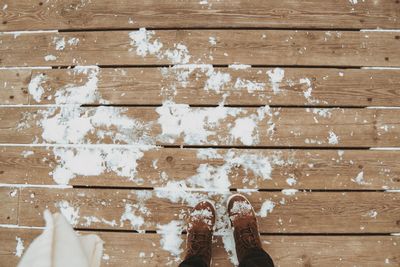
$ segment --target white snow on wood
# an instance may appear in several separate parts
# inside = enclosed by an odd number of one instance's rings
[[[360,171],[355,178],[354,178],[350,180],[360,185],[366,185],[370,184],[368,183],[364,180],[364,171]]]
[[[37,75],[31,79],[29,84],[28,86],[28,90],[30,94],[35,101],[39,103],[42,99],[42,95],[43,95],[45,91],[42,85],[45,81],[46,78],[45,77],[41,72],[39,75]]]
[[[284,70],[280,68],[275,68],[275,69],[267,71],[272,87],[272,91],[276,94],[280,92],[280,84],[282,81],[284,77]]]
[[[136,177],[137,161],[143,156],[143,152],[155,147],[149,146],[141,146],[126,148],[120,148],[104,146],[105,147],[86,147],[76,148],[54,147],[53,152],[57,162],[51,174],[55,182],[59,184],[68,184],[70,180],[78,176],[98,176],[107,173],[112,172],[121,177],[127,177],[130,181],[143,182],[143,180]]]
[[[66,185],[43,185],[25,184],[8,184],[0,183],[0,187],[7,187],[24,188],[50,188],[63,189],[67,189],[72,188],[72,186]]]
[[[181,247],[183,241],[181,237],[182,229],[182,223],[179,221],[173,220],[167,224],[157,226],[157,233],[161,235],[160,246],[161,244],[162,250],[163,249],[171,253],[171,255],[175,257],[175,262],[180,261],[179,256],[183,251]]]
[[[34,152],[32,151],[25,150],[23,151],[22,151],[21,155],[25,158],[29,157],[30,156],[34,155]]]
[[[74,84],[69,84],[57,90],[55,94],[55,100],[56,104],[90,104],[98,102],[105,103],[105,101],[101,99],[101,97],[97,89],[98,79],[99,67],[95,66],[76,66],[72,71],[74,75],[83,73],[87,75],[87,80],[85,84],[79,86]]]
[[[165,101],[161,107],[156,108],[156,112],[159,114],[158,123],[161,125],[162,133],[159,139],[166,142],[172,143],[180,137],[183,137],[185,144],[198,144],[207,143],[209,136],[215,135],[220,121],[230,116],[234,117],[238,114],[242,112],[242,109],[228,108],[221,106],[214,108],[190,108],[189,105],[183,104],[177,104],[170,101]]]
[[[71,206],[69,202],[65,200],[59,201],[61,202],[56,203],[56,207],[58,207],[59,208],[61,213],[72,226],[76,226],[78,223],[80,216],[79,217],[79,212],[80,208],[75,208],[72,206]]]
[[[334,145],[339,143],[339,138],[333,131],[329,131],[328,142],[330,144]]]
[[[143,217],[140,215],[136,215],[137,209],[138,208],[131,204],[125,204],[125,210],[120,219],[120,225],[121,227],[124,226],[124,221],[129,221],[131,225],[134,230],[139,230],[140,228],[144,223],[145,222]]]
[[[15,252],[15,256],[20,257],[21,257],[25,248],[23,242],[23,240],[19,237],[17,235],[16,240],[17,242]]]
[[[112,220],[110,221],[103,218],[99,219],[98,217],[94,216],[84,216],[82,217],[86,222],[82,224],[87,227],[92,225],[92,223],[102,223],[110,226],[113,227],[117,226],[117,224],[115,220]]]
[[[245,64],[230,64],[228,67],[235,70],[243,70],[251,68],[251,65]]]
[[[88,134],[95,134],[99,140],[111,139],[113,143],[137,144],[144,144],[149,143],[148,130],[148,126],[141,122],[122,114],[126,111],[126,108],[112,107],[107,107],[103,106],[91,109],[82,109],[78,107],[70,106],[63,106],[57,109],[52,109],[42,110],[40,113],[41,118],[39,124],[42,128],[42,136],[43,140],[50,143],[67,144],[87,144],[91,142]]]
[[[148,55],[155,55],[159,53],[163,45],[157,40],[151,41],[155,33],[154,31],[148,31],[144,28],[141,28],[137,31],[136,31],[129,33],[129,37],[131,38],[131,45],[135,46],[137,55],[144,57]]]
[[[289,196],[295,195],[298,191],[297,189],[284,189],[280,192],[282,192],[282,194]]]
[[[209,43],[213,46],[214,46],[218,43],[217,42],[215,37],[209,37]]]
[[[261,218],[267,217],[268,213],[271,213],[273,210],[275,206],[275,203],[273,201],[269,200],[265,200],[262,205],[259,212],[257,213]]]
[[[160,59],[167,58],[171,63],[176,64],[188,64],[190,57],[191,57],[187,48],[184,44],[179,43],[173,45],[173,48],[167,49],[162,50],[163,45],[158,39],[152,40],[155,34],[155,31],[149,31],[144,28],[140,28],[138,31],[130,32],[129,36],[131,40],[131,45],[136,48],[136,54],[139,56],[144,57],[148,55],[153,55]]]
[[[64,50],[64,49],[66,45],[65,39],[66,38],[57,36],[53,38],[53,42],[55,45],[55,49],[59,51]]]
[[[44,57],[45,61],[54,61],[58,58],[55,56],[50,54],[48,55],[47,55]]]
[[[237,257],[236,250],[235,242],[234,237],[232,232],[230,232],[226,231],[226,233],[222,235],[222,239],[224,247],[224,248],[228,254],[229,258],[229,259],[234,266],[238,266],[239,264]]]

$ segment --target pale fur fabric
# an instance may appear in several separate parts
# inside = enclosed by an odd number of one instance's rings
[[[80,236],[76,233],[74,231],[72,227],[61,214],[57,213],[52,215],[49,211],[45,210],[44,216],[46,223],[46,227],[42,234],[35,239],[26,251],[17,267],[68,267],[72,266],[77,267],[99,267],[103,250],[103,242],[97,235],[89,234],[91,235]]]

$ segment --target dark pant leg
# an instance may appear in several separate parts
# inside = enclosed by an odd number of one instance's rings
[[[255,250],[251,252],[239,263],[239,267],[274,267],[274,264],[272,259],[265,251],[260,249],[261,250]]]
[[[197,256],[193,256],[183,261],[179,266],[180,267],[208,267],[208,266],[201,257]]]

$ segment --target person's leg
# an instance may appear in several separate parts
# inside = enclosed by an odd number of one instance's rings
[[[260,236],[259,234],[257,221],[254,210],[249,201],[243,195],[235,194],[228,199],[228,214],[230,218],[234,236],[237,256],[239,263],[239,267],[273,267],[274,265],[272,258],[268,255],[262,247]]]
[[[239,267],[274,267],[274,264],[272,258],[262,249],[260,250],[255,250],[251,252],[243,258],[240,262]]]
[[[207,265],[207,264],[202,257],[198,256],[193,256],[184,260],[179,266],[180,267],[207,267],[210,265]]]
[[[212,241],[213,229],[215,222],[215,210],[212,203],[207,201],[204,201],[197,204],[193,209],[188,219],[187,237],[186,246],[186,254],[183,262],[178,266],[183,267],[209,267],[211,263],[211,253]]]

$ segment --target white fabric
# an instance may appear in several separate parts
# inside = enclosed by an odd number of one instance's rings
[[[96,235],[91,234],[83,236],[79,236],[76,234],[71,226],[61,214],[57,213],[52,215],[49,211],[45,210],[44,217],[46,221],[46,227],[42,234],[35,239],[26,251],[17,267],[68,267],[72,266],[77,267],[99,267],[103,250],[103,241]]]

